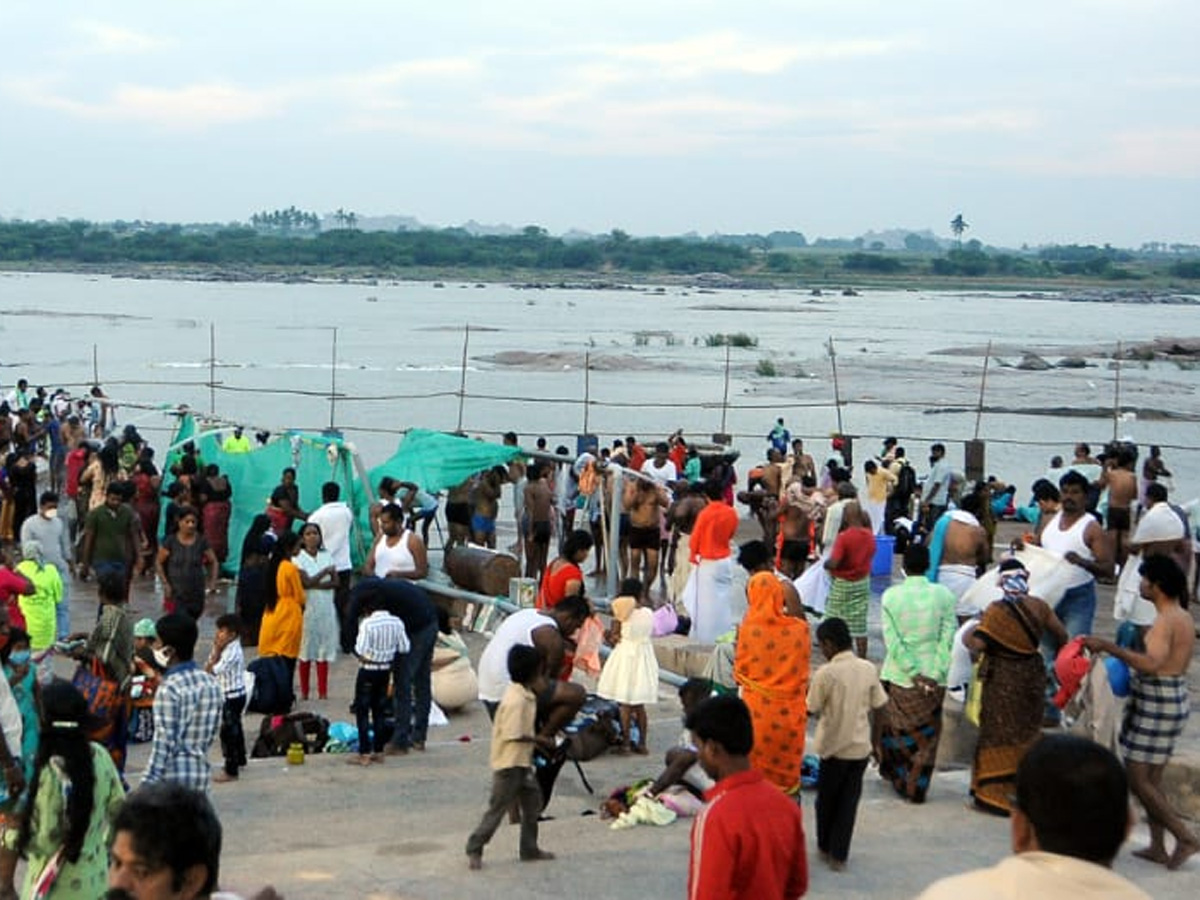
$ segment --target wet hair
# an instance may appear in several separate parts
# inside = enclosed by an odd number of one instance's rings
[[[644,587],[643,583],[638,578],[625,578],[620,582],[618,595],[640,597],[643,591]]]
[[[906,549],[903,558],[903,567],[906,574],[912,576],[922,575],[928,570],[930,563],[930,555],[928,547],[923,544],[915,543],[910,543]]]
[[[591,606],[587,599],[580,595],[567,595],[555,605],[553,609],[581,622],[591,614]]]
[[[398,504],[394,503],[386,503],[379,513],[380,517],[386,516],[395,521],[402,523],[404,519],[404,515],[402,507]]]
[[[1057,734],[1044,737],[1028,749],[1017,769],[1015,788],[1015,805],[1030,822],[1040,850],[1106,865],[1114,859],[1127,834],[1129,796],[1127,776],[1120,762],[1110,751],[1092,740],[1068,734]]]
[[[1090,484],[1087,478],[1076,470],[1068,470],[1059,480],[1060,489],[1070,486],[1078,487],[1086,493]]]
[[[1157,586],[1163,593],[1172,598],[1181,601],[1187,597],[1187,582],[1186,575],[1175,560],[1170,557],[1155,554],[1147,557],[1141,563],[1138,570],[1139,574],[1153,585]]]
[[[507,658],[507,670],[512,681],[518,684],[527,685],[537,677],[543,665],[541,656],[537,649],[529,645],[517,644],[510,648]]]
[[[242,618],[237,613],[229,613],[219,616],[214,623],[216,628],[230,631],[239,636],[243,633],[244,625]]]
[[[738,555],[738,564],[748,571],[754,571],[771,563],[773,555],[764,541],[760,540],[750,540],[740,545]]]
[[[594,545],[594,538],[590,532],[582,529],[576,529],[571,532],[563,542],[560,554],[563,558],[570,560],[580,551],[590,551]]]
[[[198,630],[196,622],[189,616],[178,613],[172,613],[159,618],[155,624],[156,634],[161,643],[175,650],[175,657],[178,662],[187,662],[193,659],[195,646],[198,638]]]
[[[1061,496],[1057,487],[1048,479],[1043,478],[1036,480],[1032,486],[1032,494],[1035,501],[1051,501],[1058,502]]]
[[[731,694],[710,697],[702,701],[687,717],[685,725],[698,739],[715,742],[723,747],[728,754],[735,756],[747,756],[753,748],[753,726],[749,710],[740,698]]]
[[[1145,492],[1146,501],[1152,501],[1155,503],[1167,501],[1169,495],[1166,486],[1156,481],[1147,485]]]
[[[128,796],[115,817],[110,832],[114,839],[121,831],[127,834],[135,852],[153,869],[168,868],[172,876],[172,889],[177,892],[182,889],[186,872],[197,864],[205,867],[207,875],[198,896],[208,896],[217,888],[222,837],[221,824],[206,794],[188,788],[177,782],[166,781],[144,785]]]
[[[29,787],[30,796],[37,796],[39,783],[51,759],[57,757],[72,789],[66,793],[66,834],[60,839],[64,857],[70,862],[78,862],[89,827],[93,810],[95,777],[87,729],[89,714],[88,703],[76,688],[67,681],[56,679],[40,690],[41,727],[36,754],[34,771]],[[18,839],[17,852],[24,855],[31,837],[32,815],[25,815]]]
[[[713,686],[710,679],[695,677],[687,679],[678,689],[678,695],[681,702],[688,705],[702,701],[712,695]]]
[[[833,617],[824,619],[818,626],[816,634],[819,642],[827,642],[837,651],[849,650],[852,645],[852,639],[848,624],[842,619]]]

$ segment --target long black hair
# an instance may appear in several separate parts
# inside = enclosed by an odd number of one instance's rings
[[[87,701],[71,683],[56,678],[41,690],[41,731],[33,776],[28,789],[30,798],[36,798],[41,777],[52,758],[57,757],[71,789],[67,792],[66,820],[67,825],[63,843],[64,857],[73,864],[79,860],[93,811],[96,775],[93,765],[90,743],[85,731],[85,722],[88,717]],[[24,817],[16,850],[23,857],[30,839],[33,817],[32,811]]]
[[[278,571],[283,561],[290,560],[300,542],[300,536],[295,532],[288,530],[280,534],[272,549],[269,563],[266,590],[266,609],[273,611],[279,598],[277,580]]]
[[[265,514],[257,514],[254,519],[243,540],[241,555],[241,566],[246,567],[248,555],[268,555],[264,539],[271,528],[271,519]]]

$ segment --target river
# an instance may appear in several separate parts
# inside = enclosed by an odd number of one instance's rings
[[[0,379],[7,390],[20,375],[45,386],[90,384],[94,368],[110,397],[133,404],[187,404],[199,411],[269,429],[340,427],[373,465],[394,450],[398,431],[415,426],[452,430],[459,425],[464,327],[470,325],[462,416],[463,430],[492,437],[508,429],[570,445],[585,428],[605,441],[631,433],[646,441],[679,428],[705,441],[724,427],[748,461],[761,458],[765,434],[778,416],[822,458],[839,423],[828,340],[834,340],[843,431],[859,436],[854,451],[859,461],[887,434],[898,435],[914,460],[924,461],[930,441],[944,440],[958,462],[961,442],[977,435],[987,442],[987,471],[1026,487],[1055,453],[1068,457],[1076,440],[1099,447],[1114,434],[1113,418],[977,413],[987,342],[997,348],[987,370],[984,405],[1011,410],[1057,408],[1112,409],[1119,376],[1106,357],[1118,340],[1130,344],[1165,336],[1200,337],[1200,305],[1076,302],[992,292],[864,291],[857,297],[795,291],[701,291],[675,286],[624,290],[526,289],[505,285],[411,282],[283,284],[146,280],[87,275],[0,273]],[[1169,361],[1123,362],[1119,374],[1122,404],[1200,416],[1200,371]],[[1127,416],[1115,431],[1144,445],[1160,442],[1183,500],[1200,492],[1200,450],[1195,423]],[[1012,367],[1027,348],[1052,361],[1078,353],[1088,357],[1088,368],[1023,371]],[[171,425],[162,413],[131,408],[120,413],[159,444]],[[757,347],[729,349],[728,407],[724,410],[727,349],[707,343],[709,335],[742,332],[757,339]],[[218,386],[210,391],[210,326]],[[328,396],[334,379],[339,396],[332,408]]]

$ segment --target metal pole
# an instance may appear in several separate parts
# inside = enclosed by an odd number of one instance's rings
[[[589,414],[590,392],[590,352],[585,352],[584,376],[583,429],[584,435],[589,434]]]
[[[332,345],[331,378],[329,402],[329,430],[333,431],[335,427],[336,381],[337,365],[338,358],[337,351],[337,339],[338,331],[337,327],[333,327],[332,332]]]
[[[97,344],[93,344],[93,386],[99,386],[98,365],[98,349]]]
[[[722,435],[727,434],[727,416],[729,396],[730,380],[730,344],[726,341],[725,350],[724,387],[722,404],[721,427],[720,432]]]
[[[1118,437],[1119,423],[1121,411],[1120,408],[1121,370],[1122,341],[1117,341],[1115,380],[1113,417],[1113,440],[1116,441]]]
[[[614,465],[608,469],[613,473],[612,494],[608,519],[608,534],[605,548],[608,554],[608,562],[606,570],[606,590],[609,598],[616,597],[620,572],[620,520],[624,483],[624,476],[622,467]]]
[[[835,406],[838,430],[839,435],[844,434],[838,373],[834,343],[834,339],[831,335],[828,342],[828,350],[831,361],[835,398]]]
[[[992,343],[989,339],[985,356],[985,361],[982,376],[974,432],[974,437],[977,441],[979,437],[980,428],[986,385]]]
[[[209,370],[210,416],[215,416],[215,327],[214,323],[210,322],[210,345]]]
[[[460,385],[458,393],[459,400],[457,426],[457,431],[462,433],[467,363],[468,357],[469,335],[470,327],[468,322],[465,327],[460,376]]]

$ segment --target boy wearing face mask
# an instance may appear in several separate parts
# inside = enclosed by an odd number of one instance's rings
[[[223,692],[215,678],[198,667],[193,659],[198,633],[196,623],[187,615],[169,614],[156,622],[157,640],[154,649],[155,660],[167,670],[153,702],[154,736],[147,770],[142,783],[147,784],[163,781],[173,781],[197,791],[208,792],[212,771],[208,761],[209,750],[217,734],[224,702]]]

